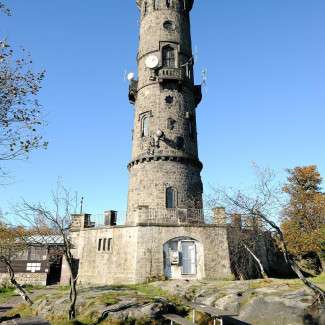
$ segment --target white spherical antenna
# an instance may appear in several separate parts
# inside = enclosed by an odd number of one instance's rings
[[[153,69],[157,67],[159,63],[159,61],[157,57],[158,56],[153,55],[149,55],[146,60],[145,63],[148,68]]]
[[[132,72],[131,72],[127,75],[127,79],[130,81],[132,81],[135,77],[134,73]]]

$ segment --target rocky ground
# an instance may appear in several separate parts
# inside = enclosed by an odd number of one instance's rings
[[[191,310],[186,305],[185,300],[193,301],[237,313],[240,320],[253,325],[293,325],[312,324],[325,325],[325,313],[320,320],[309,307],[313,302],[312,293],[297,280],[281,280],[272,279],[268,280],[236,281],[167,281],[157,282],[146,285],[122,286],[107,286],[87,288],[80,288],[78,302],[78,321],[74,324],[163,324],[159,319],[163,313],[175,312],[184,316],[191,314]],[[64,287],[52,287],[47,289],[35,290],[33,294],[34,304],[32,309],[24,305],[17,305],[17,298],[14,298],[13,309],[6,313],[10,315],[19,314],[23,317],[40,317],[49,320],[52,325],[69,324],[66,318],[69,301],[68,296],[68,289]],[[211,320],[199,314],[197,320],[198,324],[212,324]],[[314,279],[325,289],[325,276]],[[10,298],[5,305],[10,305]]]

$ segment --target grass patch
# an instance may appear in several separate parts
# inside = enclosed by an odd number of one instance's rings
[[[59,285],[61,286],[57,286],[57,290],[59,291],[66,292],[70,290],[70,286],[68,285]]]
[[[6,302],[8,299],[12,297],[17,295],[14,288],[12,287],[4,286],[6,287],[0,287],[0,303]]]
[[[17,314],[18,314],[23,318],[33,317],[35,315],[31,307],[25,304],[20,304],[22,305],[19,305],[13,309],[9,311],[6,315],[9,316],[13,316]]]
[[[102,304],[108,306],[116,304],[121,300],[119,299],[118,298],[119,294],[116,292],[108,292],[110,293],[106,293],[98,297],[94,303],[97,303]]]
[[[139,284],[135,285],[129,285],[125,287],[127,288],[137,292],[138,293],[150,298],[160,297],[164,297],[168,296],[168,293],[165,291],[158,287],[153,286],[149,284]]]

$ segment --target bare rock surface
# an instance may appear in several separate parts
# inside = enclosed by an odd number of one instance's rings
[[[192,301],[204,304],[234,313],[238,313],[237,319],[253,325],[299,325],[312,324],[325,325],[322,315],[317,321],[309,314],[308,310],[313,301],[312,292],[298,283],[284,280],[275,280],[270,280],[241,281],[233,282],[218,282],[208,281],[202,282],[196,281],[189,284],[182,281],[170,281],[166,287],[163,282],[158,282],[154,284],[171,292],[175,292]],[[175,286],[175,291],[172,290]]]

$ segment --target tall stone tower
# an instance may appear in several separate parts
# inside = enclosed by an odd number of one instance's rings
[[[127,224],[131,225],[160,222],[173,224],[181,218],[188,223],[203,223],[202,206],[202,195],[203,189],[200,174],[203,164],[199,161],[198,154],[196,123],[196,108],[202,99],[201,86],[194,85],[193,67],[194,61],[191,44],[190,21],[190,13],[194,0],[136,0],[141,13],[140,42],[137,56],[138,72],[138,81],[130,75],[129,100],[135,106],[133,136],[132,159],[128,166],[130,175],[129,182]]]

